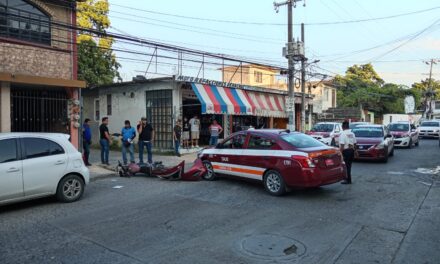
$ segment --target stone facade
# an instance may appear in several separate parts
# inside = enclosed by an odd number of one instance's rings
[[[8,73],[44,77],[64,79],[73,79],[72,58],[72,34],[66,29],[56,27],[52,25],[51,30],[52,39],[51,46],[47,47],[33,43],[13,40],[9,41],[4,41],[0,40],[0,72],[4,72]],[[51,16],[51,20],[67,24],[71,23],[71,9],[57,5],[41,0],[31,0],[29,2],[39,7]]]
[[[53,78],[68,79],[72,79],[72,62],[70,53],[63,52],[47,49],[29,46],[25,46],[11,43],[0,43],[0,61],[2,62],[0,65],[0,72],[5,72],[10,73]]]

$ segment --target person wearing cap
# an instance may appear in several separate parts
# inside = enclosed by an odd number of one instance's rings
[[[141,121],[138,122],[137,129],[139,136],[138,147],[139,145],[139,161],[141,164],[144,163],[143,157],[144,151],[144,147],[146,147],[147,151],[148,159],[148,163],[152,164],[153,163],[152,156],[152,143],[154,140],[154,130],[152,126],[147,122],[147,118],[142,116]]]

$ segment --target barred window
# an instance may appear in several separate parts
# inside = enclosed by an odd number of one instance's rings
[[[173,121],[172,90],[157,90],[155,91],[146,91],[146,115],[147,119],[151,124],[155,131],[155,140],[154,147],[158,149],[172,149],[173,145]]]
[[[51,24],[49,16],[36,7],[24,0],[0,0],[0,37],[14,38],[26,41],[49,45],[51,44]]]

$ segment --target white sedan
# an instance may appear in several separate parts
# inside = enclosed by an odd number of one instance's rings
[[[89,183],[89,172],[82,159],[81,153],[69,142],[69,136],[64,134],[10,133],[0,133],[0,205],[54,195],[62,202],[73,202],[80,199],[84,191],[85,185]]]

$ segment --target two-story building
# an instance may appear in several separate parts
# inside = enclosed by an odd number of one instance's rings
[[[70,134],[72,143],[77,146],[79,141],[80,109],[79,103],[80,89],[85,87],[85,82],[77,80],[77,65],[76,32],[74,28],[76,24],[76,0],[0,0],[0,132],[58,132]]]

